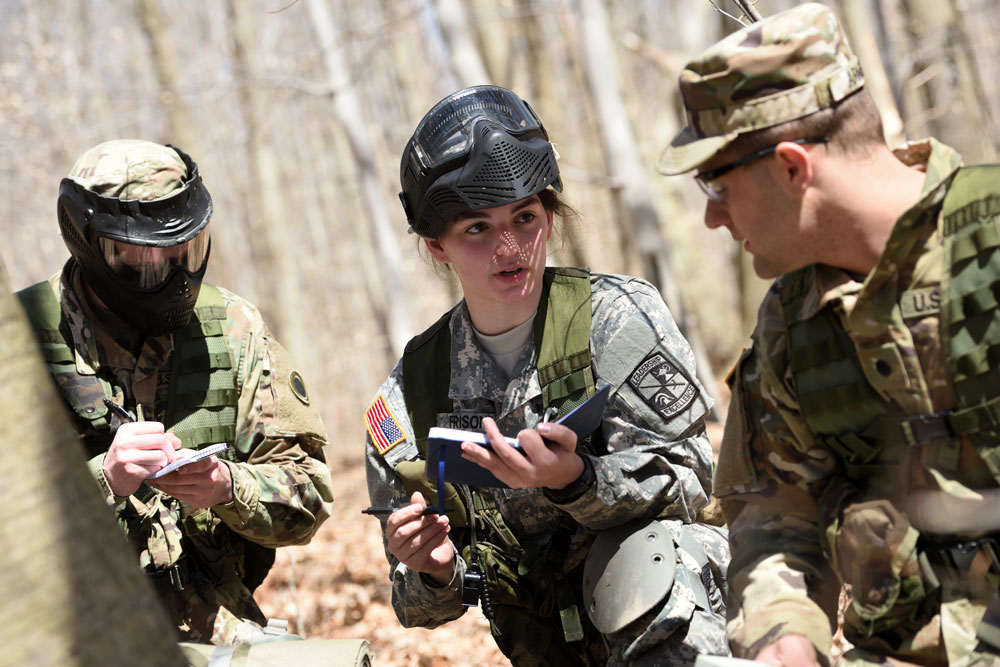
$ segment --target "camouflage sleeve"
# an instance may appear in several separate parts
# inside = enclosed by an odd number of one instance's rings
[[[594,282],[591,340],[598,385],[611,384],[613,393],[604,418],[603,433],[609,453],[592,458],[597,482],[577,500],[560,506],[583,525],[594,530],[611,527],[638,517],[674,518],[693,523],[699,509],[707,505],[711,491],[712,449],[705,434],[704,419],[712,403],[698,381],[692,352],[655,288],[640,279],[598,275]]]
[[[402,506],[409,503],[409,494],[394,469],[399,463],[418,459],[418,450],[408,418],[402,388],[401,362],[381,387],[366,415],[367,429],[365,451],[367,483],[371,504],[375,506]],[[389,553],[385,536],[386,517],[382,516],[380,520],[386,557],[389,565],[389,575],[392,582],[392,605],[398,619],[404,627],[436,627],[461,616],[467,610],[461,603],[461,584],[464,574],[464,561],[456,556],[456,574],[449,586],[439,587],[430,582],[419,573],[409,569]],[[373,435],[379,439],[377,445]]]
[[[308,392],[305,382],[282,345],[272,338],[258,311],[230,293],[225,292],[229,314],[231,349],[239,352],[236,360],[239,393],[236,442],[237,462],[229,462],[233,478],[234,501],[212,510],[238,534],[264,546],[271,547],[307,543],[330,514],[333,504],[332,482],[322,449],[327,443],[326,430]]]
[[[817,523],[819,497],[837,473],[838,465],[830,452],[816,443],[802,419],[794,398],[783,381],[759,357],[768,358],[766,349],[745,351],[731,378],[732,395],[715,483],[730,531],[732,559],[728,572],[730,590],[729,633],[734,655],[750,657],[783,635],[800,634],[811,640],[820,655],[829,655],[836,618],[839,584],[822,553]],[[774,336],[767,341],[773,350],[784,346],[784,336]],[[762,309],[761,326],[767,328],[766,307]]]

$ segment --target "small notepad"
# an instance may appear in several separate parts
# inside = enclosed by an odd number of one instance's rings
[[[496,478],[490,471],[462,458],[460,444],[465,441],[471,442],[490,449],[492,445],[485,433],[438,427],[432,427],[429,431],[427,439],[427,454],[425,468],[425,477],[433,482],[439,475],[438,462],[442,456],[445,461],[444,481],[466,484],[474,486],[507,488],[505,484]],[[577,434],[578,440],[584,438],[600,426],[610,391],[610,386],[606,385],[587,400],[554,423],[565,425]],[[521,446],[514,437],[505,437],[506,442],[516,450],[521,450]]]
[[[147,479],[151,480],[160,478],[190,463],[201,460],[207,457],[224,451],[228,446],[224,443],[216,443],[196,451],[190,455],[175,461],[162,468]]]

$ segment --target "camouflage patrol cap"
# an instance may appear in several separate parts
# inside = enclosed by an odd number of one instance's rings
[[[662,154],[658,166],[665,175],[675,175],[694,169],[721,151],[739,135],[801,118],[831,106],[860,89],[865,84],[861,68],[837,19],[830,9],[817,3],[808,3],[773,15],[729,35],[689,62],[678,78],[688,122]]]
[[[167,197],[184,187],[188,169],[181,157],[173,148],[144,140],[122,139],[102,143],[85,152],[76,162],[69,173],[69,178],[97,195],[122,200],[151,201]]]

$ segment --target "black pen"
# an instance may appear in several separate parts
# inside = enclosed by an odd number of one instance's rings
[[[123,423],[132,423],[134,420],[125,409],[105,397],[103,400],[104,404],[113,412],[118,416]]]
[[[387,515],[404,508],[408,506],[397,507],[379,506],[374,506],[361,510],[362,514],[367,514],[375,516]],[[426,506],[421,513],[422,515],[441,514],[439,508],[431,506]]]

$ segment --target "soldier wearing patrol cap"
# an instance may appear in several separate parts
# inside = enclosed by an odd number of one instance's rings
[[[464,300],[411,342],[366,412],[368,492],[374,505],[397,510],[382,517],[395,613],[404,626],[435,627],[461,616],[469,605],[481,604],[497,644],[515,665],[690,665],[698,653],[727,655],[723,595],[728,552],[724,530],[700,521],[711,490],[712,453],[703,426],[711,402],[698,381],[692,353],[655,288],[640,279],[544,265],[556,215],[565,213],[555,152],[537,115],[516,93],[496,86],[474,86],[445,97],[426,114],[403,151],[400,198],[411,230],[420,235],[435,261],[452,266],[463,288]],[[461,455],[503,483],[438,487],[427,480],[428,432],[439,425],[489,433],[491,449],[464,442]],[[610,395],[596,431],[580,439],[565,425],[549,423],[605,388]],[[517,437],[524,455],[510,447],[500,433]]]
[[[841,583],[852,594],[843,619],[845,637],[855,646],[842,660],[853,665],[892,659],[926,665],[996,663],[1000,658],[999,548],[1000,482],[1000,167],[961,167],[957,152],[931,139],[890,151],[858,64],[833,13],[820,4],[805,4],[765,19],[723,39],[687,64],[679,79],[689,123],[664,152],[660,167],[668,175],[691,171],[708,197],[705,225],[726,228],[751,253],[759,276],[777,278],[762,303],[752,343],[731,374],[732,398],[715,484],[729,525],[733,559],[729,632],[734,654],[773,664],[814,664],[828,661]]]
[[[329,471],[324,461],[325,430],[300,374],[251,304],[227,290],[203,283],[210,247],[209,223],[213,204],[193,160],[179,149],[137,139],[105,142],[83,153],[61,184],[57,206],[60,231],[72,256],[58,275],[18,293],[82,441],[93,474],[181,637],[192,642],[235,643],[259,639],[266,620],[252,597],[274,560],[274,547],[307,542],[330,513],[333,501]],[[223,442],[225,450],[153,480],[150,475],[201,447]]]

